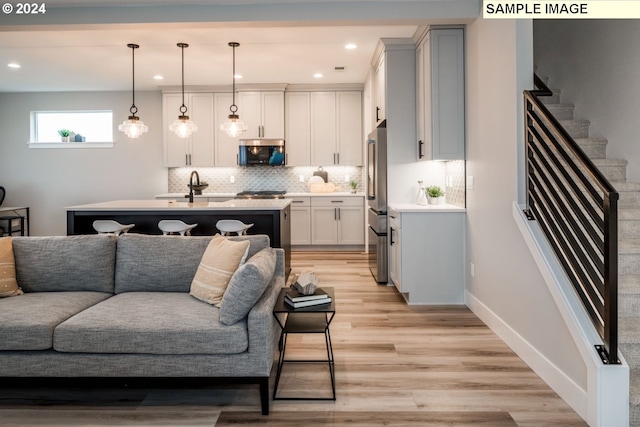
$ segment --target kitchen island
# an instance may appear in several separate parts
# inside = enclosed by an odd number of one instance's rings
[[[145,234],[162,234],[157,225],[159,221],[165,219],[177,219],[189,224],[198,223],[197,227],[192,230],[192,235],[213,235],[219,232],[214,224],[223,219],[235,219],[255,225],[246,232],[250,234],[265,234],[270,237],[272,247],[279,247],[285,249],[285,258],[287,275],[290,270],[291,237],[290,214],[290,199],[235,199],[222,202],[197,202],[191,203],[168,200],[120,200],[67,207],[67,235],[90,234],[96,233],[92,225],[93,221],[101,219],[111,219],[123,224],[136,224],[130,232]]]

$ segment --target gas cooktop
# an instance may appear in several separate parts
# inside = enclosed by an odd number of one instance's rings
[[[259,190],[261,191],[253,190],[249,190],[247,191],[243,191],[236,194],[235,198],[252,199],[280,199],[284,198],[286,191],[282,190]]]

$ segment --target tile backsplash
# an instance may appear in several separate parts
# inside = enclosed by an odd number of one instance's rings
[[[182,167],[169,169],[168,180],[168,193],[188,193],[189,176],[193,170],[197,170],[201,181],[207,182],[210,186],[203,192],[212,193],[235,193],[247,190],[284,190],[288,192],[309,192],[309,187],[307,181],[318,168],[314,166],[296,167],[281,167],[257,166],[256,167],[200,168],[192,168]],[[336,186],[337,191],[350,191],[349,182],[344,181],[347,175],[349,180],[357,181],[357,191],[364,192],[362,173],[364,168],[353,166],[327,166],[322,169],[328,173],[328,180]],[[304,182],[299,182],[302,175]],[[231,183],[232,177],[235,182]]]
[[[445,191],[445,198],[447,203],[464,208],[466,203],[466,181],[465,162],[462,160],[458,160],[454,161],[447,161],[445,167],[446,182]]]

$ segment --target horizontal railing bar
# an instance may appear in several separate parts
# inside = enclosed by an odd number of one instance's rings
[[[578,264],[590,280],[589,281],[592,285],[588,289],[593,288],[593,284],[603,281],[604,267],[599,258],[597,261],[586,255],[590,255],[584,244],[580,235],[576,235],[571,228],[571,224],[566,216],[566,212],[559,211],[560,207],[557,204],[557,197],[555,190],[547,188],[547,195],[550,191],[555,198],[546,198],[541,195],[537,197],[546,204],[547,210],[554,215],[554,222],[560,229],[560,233],[555,236],[559,239],[560,238],[568,244],[577,259]],[[595,292],[589,292],[591,297],[602,298],[602,294],[604,290],[596,285]],[[538,189],[542,187],[536,175],[530,175]],[[602,269],[598,271],[597,268],[602,264]],[[542,180],[547,179],[541,175]]]
[[[542,137],[534,127],[530,127],[528,132],[532,135],[532,139],[529,143],[536,147],[541,147],[565,180],[579,200],[582,207],[587,210],[589,216],[598,226],[601,232],[604,232],[603,210],[604,198],[597,192],[590,192],[592,199],[587,198],[584,191],[576,184],[575,180],[568,172],[565,165],[550,145],[543,143],[544,139]],[[593,188],[593,185],[587,180],[588,186]],[[599,208],[595,209],[594,204]]]
[[[578,159],[581,164],[585,165],[588,172],[603,191],[610,193],[616,193],[615,189],[604,176],[601,172],[582,150],[568,133],[541,102],[534,102],[532,96],[525,91],[525,95],[540,110],[546,122],[550,123],[552,127],[560,136],[570,150]]]
[[[559,189],[564,197],[559,199],[569,204],[573,213],[578,219],[583,228],[592,240],[591,243],[599,250],[599,254],[592,252],[592,257],[604,257],[604,243],[602,239],[602,234],[604,231],[604,220],[601,218],[602,227],[599,234],[592,226],[592,225],[584,215],[583,212],[571,196],[563,182],[560,182],[548,163],[547,159],[541,154],[536,146],[532,145],[530,148],[536,153],[546,172],[547,170],[554,180],[555,186],[549,183],[546,184],[555,189]],[[544,171],[540,170],[539,171],[546,183],[546,180]],[[604,275],[604,266],[602,265],[598,267]],[[579,225],[575,222],[572,226],[576,227]]]
[[[537,124],[547,137],[549,141],[564,160],[566,164],[576,176],[581,181],[585,188],[596,202],[600,205],[602,204],[602,197],[596,188],[593,184],[594,179],[590,180],[585,174],[585,170],[580,169],[568,153],[564,150],[563,146],[559,144],[558,140],[554,137],[552,132],[545,126],[538,115],[530,111],[528,114]],[[598,187],[602,186],[595,180]],[[586,168],[586,172],[590,172],[588,168]]]
[[[584,306],[600,334],[604,334],[604,321],[601,314],[603,307],[599,301],[589,298],[589,292],[584,288],[583,283],[587,281],[580,269],[575,270],[575,259],[568,256],[570,249],[565,243],[553,238],[556,234],[552,231],[555,229],[553,222],[549,222],[549,217],[541,210],[537,208],[537,204],[534,204],[532,208],[536,216],[546,219],[543,221],[539,221],[539,224],[549,239],[555,241],[556,245],[551,245],[559,260],[567,273],[572,271],[576,274],[568,274],[568,277],[573,284],[579,297],[582,301]]]

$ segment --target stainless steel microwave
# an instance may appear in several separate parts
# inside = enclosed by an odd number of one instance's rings
[[[286,164],[285,147],[285,141],[282,139],[241,139],[239,142],[239,147],[238,164],[242,166],[255,166],[259,165],[278,166],[283,166]]]

